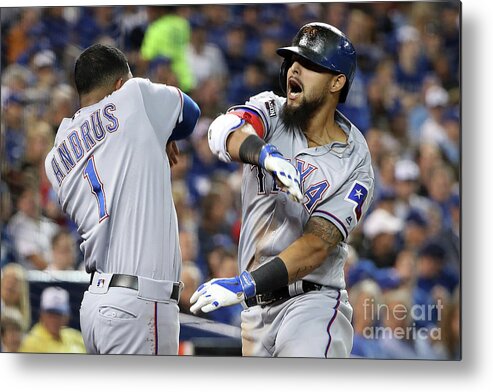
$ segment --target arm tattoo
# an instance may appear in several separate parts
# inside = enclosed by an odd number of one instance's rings
[[[312,234],[323,240],[329,248],[334,248],[337,244],[343,240],[343,236],[337,227],[329,221],[323,218],[319,217],[311,217],[305,226],[304,233],[307,234]]]
[[[304,228],[304,234],[311,234],[321,239],[327,248],[331,251],[336,247],[338,243],[342,241],[343,237],[341,233],[334,224],[323,218],[317,217],[311,217]],[[295,274],[293,281],[300,279],[318,267],[318,265],[303,265],[298,268]]]
[[[308,274],[316,268],[316,266],[308,265],[309,266],[305,266],[298,268],[293,279],[293,281],[295,281],[302,278],[303,277]]]

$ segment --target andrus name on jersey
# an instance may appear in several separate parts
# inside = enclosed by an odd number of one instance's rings
[[[83,158],[85,154],[90,152],[96,145],[104,140],[107,134],[116,132],[119,128],[119,123],[118,118],[112,113],[116,110],[116,106],[112,103],[108,103],[104,108],[97,110],[91,114],[89,119],[85,120],[79,128],[72,130],[66,138],[60,143],[54,152],[51,164],[54,174],[60,186],[65,177],[77,164]]]

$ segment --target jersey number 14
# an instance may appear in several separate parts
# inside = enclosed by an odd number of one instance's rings
[[[96,198],[98,205],[99,221],[100,223],[109,216],[106,206],[106,200],[104,191],[104,187],[101,181],[97,171],[95,163],[94,156],[91,156],[88,161],[84,169],[84,177],[88,182],[91,188],[91,192]]]

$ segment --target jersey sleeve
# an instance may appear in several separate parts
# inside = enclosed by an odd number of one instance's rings
[[[146,79],[134,78],[136,79],[141,92],[145,112],[155,131],[158,138],[163,145],[166,144],[174,128],[183,121],[183,115],[184,99],[183,94],[179,88],[162,84],[154,83]]]
[[[367,211],[373,200],[373,196],[374,180],[364,173],[358,176],[354,176],[334,193],[326,198],[321,200],[316,206],[311,214],[312,217],[321,217],[327,219],[337,227],[342,234],[344,240],[346,240],[350,234],[358,225]]]
[[[250,115],[257,117],[253,120],[261,123],[263,127],[263,131],[261,135],[256,126],[253,127],[257,130],[257,134],[266,141],[270,138],[277,127],[277,123],[279,122],[279,115],[283,102],[282,98],[276,95],[272,92],[264,92],[250,98],[245,104],[240,105],[236,105],[228,109],[228,113],[244,110]]]

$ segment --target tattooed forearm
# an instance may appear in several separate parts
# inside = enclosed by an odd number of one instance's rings
[[[323,218],[317,217],[312,217],[307,223],[304,230],[304,234],[312,234],[323,240],[330,249],[334,248],[337,244],[343,240],[342,234],[336,226],[327,220]]]
[[[293,281],[297,280],[303,277],[312,271],[317,267],[319,267],[316,265],[308,265],[298,268],[294,276]]]
[[[343,239],[343,237],[339,230],[331,223],[325,219],[317,217],[312,217],[305,226],[303,235],[294,242],[278,255],[284,262],[287,268],[289,276],[289,282],[291,283],[300,279],[314,271],[325,261],[330,254]]]

